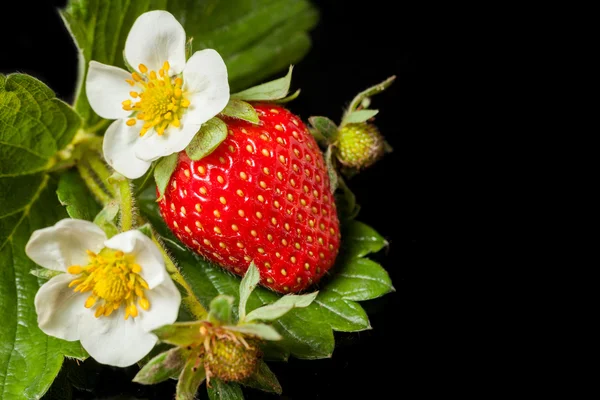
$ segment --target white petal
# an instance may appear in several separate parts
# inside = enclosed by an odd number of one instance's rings
[[[181,299],[180,293],[171,279],[167,277],[162,284],[151,290],[144,291],[150,303],[150,309],[146,311],[141,310],[137,318],[143,329],[148,332],[158,328],[164,325],[171,324],[177,320]]]
[[[55,224],[54,226],[34,231],[25,248],[26,254],[37,264],[45,268],[65,272],[68,267],[74,265],[87,265],[89,260],[86,250],[97,252],[103,248],[106,237],[105,233],[96,225],[89,221],[74,219],[64,219]]]
[[[201,124],[191,123],[188,120],[189,113],[185,112],[180,120],[181,124],[179,128],[170,127],[166,130],[164,135],[159,135],[154,132],[151,134],[147,134],[135,143],[135,155],[140,159],[148,161],[152,161],[171,154],[179,152],[186,148],[200,128]]]
[[[163,257],[159,250],[152,240],[137,230],[131,230],[117,235],[104,242],[105,246],[109,248],[122,251],[135,257],[135,262],[141,266],[142,270],[140,274],[148,284],[151,289],[155,288],[168,278]]]
[[[135,155],[134,147],[139,138],[140,128],[135,126],[130,127],[122,120],[117,120],[110,125],[105,134],[103,144],[103,151],[106,161],[118,172],[130,179],[135,179],[142,176],[150,167],[151,163],[143,160],[138,159]]]
[[[157,338],[154,334],[144,331],[139,322],[132,318],[124,319],[124,308],[122,307],[108,317],[95,318],[93,323],[80,327],[81,338],[80,339],[82,345],[94,359],[100,363],[120,367],[126,367],[134,364],[148,354],[157,342]]]
[[[169,61],[171,68],[169,72],[172,75],[181,73],[185,65],[185,50],[186,34],[180,23],[169,13],[165,11],[152,11],[143,14],[137,18],[130,31],[125,44],[125,56],[130,65],[137,69],[139,64],[143,64],[150,70],[158,71],[163,65],[165,61]]]
[[[126,100],[131,99],[129,93],[133,88],[124,80],[131,79],[131,75],[123,69],[103,64],[92,60],[89,64],[88,74],[86,80],[86,94],[91,107],[100,116],[107,119],[116,119],[125,118],[132,113],[123,109],[121,103]]]
[[[93,316],[93,311],[84,307],[85,302],[90,293],[76,293],[68,286],[74,277],[69,274],[62,274],[51,279],[40,288],[35,297],[35,305],[38,318],[38,324],[41,330],[48,335],[69,341],[80,340],[80,326],[89,324]]]
[[[201,124],[209,120],[223,110],[228,103],[230,95],[228,81],[227,69],[224,62],[219,53],[211,49],[206,49],[193,54],[188,61],[183,72],[183,77],[184,83],[183,90],[191,93],[188,97],[191,103],[186,113],[189,122]]]

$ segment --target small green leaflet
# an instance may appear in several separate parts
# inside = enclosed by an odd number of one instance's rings
[[[263,324],[256,324],[251,323],[235,326],[227,326],[227,329],[239,332],[250,335],[253,335],[266,340],[276,341],[282,339],[282,336],[271,326]]]
[[[174,347],[168,351],[161,353],[148,362],[138,373],[132,381],[135,382],[148,385],[160,383],[174,376],[178,376],[181,372],[186,362],[187,356],[186,351],[180,347]]]
[[[154,176],[156,184],[160,194],[159,201],[164,196],[166,188],[177,165],[178,159],[178,153],[175,153],[168,156],[161,158],[154,169]]]
[[[0,319],[0,397],[8,399],[38,399],[47,391],[60,370],[65,355],[83,360],[87,355],[78,342],[68,342],[46,336],[38,327],[34,303],[35,295],[45,280],[29,273],[38,268],[26,255],[24,249],[33,231],[55,224],[58,220],[69,217],[64,207],[58,202],[56,194],[58,188],[56,180],[43,172],[52,165],[56,153],[62,150],[70,143],[81,124],[81,119],[68,105],[57,99],[49,88],[35,78],[20,74],[14,74],[7,77],[0,74],[0,205]]]
[[[246,307],[247,301],[251,293],[255,288],[259,282],[260,276],[258,269],[253,261],[251,263],[242,280],[240,284],[239,291],[239,298],[240,296],[238,311],[240,320],[244,320],[246,315]]]
[[[205,371],[202,363],[196,368],[197,358],[189,358],[179,377],[176,389],[176,400],[194,400],[199,387],[206,378],[206,371]]]
[[[267,351],[270,358],[285,359],[291,354],[298,358],[313,359],[330,357],[334,349],[333,330],[352,332],[369,329],[370,325],[366,314],[360,305],[352,299],[358,294],[352,294],[348,297],[328,287],[336,281],[339,271],[343,271],[346,265],[372,252],[378,251],[386,245],[386,241],[371,228],[361,223],[353,221],[345,221],[342,239],[344,245],[329,280],[321,282],[319,294],[308,307],[293,309],[273,323],[272,327],[282,336],[282,340],[273,345],[269,344]],[[151,190],[146,190],[140,197],[138,202],[141,211],[152,223],[162,237],[200,301],[207,307],[213,298],[220,294],[239,297],[240,279],[187,250],[177,242],[160,217],[154,194]],[[266,305],[274,303],[283,296],[262,287],[257,287],[250,295],[247,302],[248,316],[254,310]],[[376,279],[389,283],[389,292],[393,290],[387,272],[375,262],[376,267],[365,271],[364,279],[369,279],[371,274],[375,274]],[[376,298],[383,291],[375,287],[370,294],[366,291],[361,298]],[[357,280],[350,280],[344,284],[348,293],[352,293],[352,284],[360,286],[361,282]],[[244,328],[247,324],[236,328]]]
[[[209,309],[208,320],[213,323],[231,323],[232,309],[234,298],[230,296],[224,295],[219,295],[211,301]]]
[[[225,109],[220,113],[226,116],[239,119],[255,124],[259,124],[259,118],[253,106],[250,104],[241,100],[234,99],[230,99]]]
[[[319,132],[329,143],[333,143],[337,138],[338,133],[338,129],[335,123],[330,119],[326,117],[318,116],[309,117],[309,121],[312,126],[319,131]]]
[[[210,400],[243,400],[244,398],[242,391],[240,387],[237,383],[232,382],[226,383],[216,378],[211,380],[211,386],[207,388],[208,395]]]
[[[287,295],[279,299],[273,303],[254,310],[246,316],[245,321],[250,322],[258,320],[267,321],[272,321],[281,317],[294,308],[301,308],[309,306],[317,296],[318,292],[301,295]]]
[[[259,364],[256,371],[252,376],[242,383],[245,387],[246,386],[261,390],[278,394],[282,394],[282,389],[280,384],[277,378],[267,365],[263,360],[259,360]]]
[[[345,124],[352,123],[361,123],[366,121],[378,114],[378,110],[365,109],[361,110],[355,111],[348,114],[345,119]]]
[[[118,233],[118,229],[116,225],[116,219],[120,208],[119,203],[115,200],[111,200],[96,216],[93,222],[106,232],[108,239],[114,236]]]
[[[221,119],[214,117],[202,125],[199,131],[189,144],[185,150],[189,158],[195,161],[199,160],[213,152],[226,138],[228,133],[227,126]]]
[[[245,90],[241,92],[231,95],[231,98],[249,101],[266,101],[282,99],[288,95],[291,81],[293,66],[290,66],[287,75],[281,78],[268,82],[259,85]]]

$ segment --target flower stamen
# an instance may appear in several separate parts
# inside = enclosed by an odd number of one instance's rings
[[[136,304],[147,312],[151,305],[143,290],[149,289],[147,282],[138,274],[142,271],[141,266],[135,262],[133,256],[125,254],[121,251],[117,251],[105,248],[98,255],[88,250],[89,262],[88,266],[81,266],[75,265],[68,268],[69,273],[77,276],[68,286],[73,287],[75,292],[91,292],[84,305],[87,309],[96,307],[94,314],[96,318],[103,316],[107,317],[120,308],[122,303],[126,304],[125,309],[125,319],[138,317],[139,313]]]
[[[181,117],[185,108],[189,107],[190,103],[182,89],[183,79],[179,77],[172,79],[169,76],[170,64],[166,61],[158,72],[149,69],[143,64],[138,65],[138,69],[142,75],[136,72],[132,72],[132,80],[125,80],[130,84],[139,86],[142,90],[129,92],[132,99],[124,100],[122,104],[124,110],[131,111],[138,114],[126,121],[128,126],[136,125],[136,119],[145,121],[140,131],[140,136],[144,136],[150,129],[154,129],[158,135],[163,135],[168,126],[179,127]]]

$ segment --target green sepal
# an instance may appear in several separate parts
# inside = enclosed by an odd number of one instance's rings
[[[188,351],[180,347],[176,347],[158,355],[149,361],[137,374],[133,379],[133,382],[147,385],[156,384],[165,381],[174,376],[180,375],[188,357]]]
[[[203,363],[198,363],[197,358],[193,357],[188,360],[179,377],[176,389],[176,400],[194,400],[199,387],[206,378],[206,372]]]
[[[255,336],[267,340],[276,341],[282,339],[281,335],[271,326],[269,325],[257,323],[246,323],[236,326],[226,326],[226,329],[246,334],[247,335]]]
[[[44,268],[36,268],[29,271],[30,274],[35,276],[41,279],[48,280],[56,276],[63,274],[64,272],[52,270]]]
[[[270,369],[266,363],[262,360],[260,360],[256,370],[253,375],[241,383],[242,385],[268,392],[275,393],[281,395],[282,393],[282,388],[276,376]]]
[[[382,92],[390,86],[395,79],[395,76],[391,76],[382,82],[367,89],[361,92],[353,99],[348,108],[344,114],[340,127],[348,123],[348,116],[352,113],[356,111],[359,106],[365,101],[365,99]]]
[[[285,295],[273,303],[256,309],[252,311],[246,316],[245,321],[250,322],[259,320],[266,321],[271,321],[281,317],[294,308],[303,308],[309,306],[317,296],[319,292],[317,291],[312,293],[301,295]]]
[[[371,118],[378,114],[379,110],[365,109],[361,109],[363,110],[354,111],[348,114],[345,119],[345,124],[352,123],[361,123],[367,121]]]
[[[271,100],[272,103],[280,104],[284,104],[290,102],[294,100],[300,95],[301,91],[301,89],[298,89],[292,94],[280,99]]]
[[[344,180],[338,175],[337,184],[338,182],[338,187],[341,191],[340,195],[336,196],[336,203],[341,219],[352,220],[357,216],[360,210],[360,206],[356,202],[356,197],[346,184]]]
[[[150,223],[146,223],[136,229],[138,230],[144,234],[146,236],[151,239],[155,238],[154,237],[152,230],[152,227]]]
[[[238,383],[232,382],[224,382],[217,378],[212,378],[210,387],[207,384],[207,392],[210,400],[243,400],[244,398],[242,391]]]
[[[293,66],[290,65],[288,72],[284,77],[252,87],[241,92],[231,95],[231,98],[236,99],[250,101],[270,101],[283,99],[288,95],[291,81]]]
[[[236,99],[230,99],[226,107],[220,113],[225,116],[243,120],[255,124],[259,124],[259,118],[257,113],[252,105],[244,101]]]
[[[338,187],[340,178],[336,169],[334,160],[333,155],[333,146],[329,145],[324,155],[325,160],[329,178],[330,182],[330,187],[331,193],[335,193],[335,192]]]
[[[232,319],[232,308],[234,300],[233,296],[222,295],[217,296],[211,301],[209,309],[208,320],[213,323],[220,324],[227,324],[231,323]]]
[[[109,239],[119,233],[116,223],[116,219],[120,208],[118,201],[112,199],[96,216],[93,222],[103,230],[106,234]]]
[[[202,337],[199,331],[202,323],[198,321],[191,322],[179,322],[172,324],[163,326],[152,331],[159,339],[160,341],[177,346],[186,346],[201,341]]]
[[[239,320],[242,321],[246,318],[246,307],[247,301],[251,293],[255,288],[259,282],[260,278],[260,274],[254,262],[252,261],[243,278],[240,284],[239,291],[239,305],[238,310],[239,316]]]
[[[188,60],[193,54],[193,37],[189,37],[187,41],[186,42],[185,48],[186,52],[186,60]]]
[[[308,119],[311,125],[326,139],[328,143],[333,143],[337,138],[338,132],[338,128],[334,122],[330,119],[326,117],[320,116],[313,116]]]
[[[203,124],[198,132],[194,137],[185,150],[189,158],[194,161],[199,160],[213,152],[226,138],[228,133],[227,126],[221,119],[214,117]]]
[[[178,153],[174,153],[161,159],[160,159],[154,170],[154,177],[159,193],[158,201],[162,200],[164,196],[166,188],[177,165],[178,159]]]

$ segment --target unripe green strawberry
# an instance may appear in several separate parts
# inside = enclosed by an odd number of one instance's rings
[[[384,155],[385,149],[385,142],[383,137],[375,125],[367,123],[351,123],[342,127],[339,132],[338,141],[338,160],[345,166],[359,169],[367,167],[371,165]]]
[[[205,354],[204,360],[206,372],[209,372],[211,377],[215,377],[225,381],[240,381],[244,380],[252,375],[256,369],[261,354],[257,342],[252,340],[248,341],[248,348],[242,343],[224,337],[219,339],[214,340],[210,351]]]

